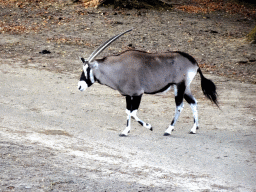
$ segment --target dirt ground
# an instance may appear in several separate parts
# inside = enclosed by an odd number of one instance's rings
[[[215,12],[207,14],[189,14],[174,9],[167,11],[145,10],[114,10],[110,8],[86,9],[79,4],[67,4],[59,2],[55,4],[0,4],[0,150],[0,191],[185,191],[256,191],[256,75],[256,45],[246,42],[244,37],[256,24],[255,19],[236,14],[232,15],[222,12]],[[101,57],[133,47],[146,51],[155,52],[174,50],[184,51],[194,56],[199,63],[205,76],[215,82],[219,96],[220,110],[205,99],[201,90],[199,75],[193,82],[191,88],[199,104],[199,118],[200,128],[195,135],[188,134],[193,122],[191,108],[186,104],[173,134],[167,138],[162,135],[171,121],[175,110],[174,97],[172,91],[162,95],[144,95],[138,115],[142,119],[152,124],[154,128],[153,132],[147,130],[136,123],[132,121],[132,130],[127,138],[117,136],[126,126],[125,100],[119,93],[106,87],[96,84],[85,92],[79,92],[76,87],[82,68],[78,56],[88,57],[95,48],[110,37],[132,27],[135,29],[117,41],[101,54]],[[42,50],[49,50],[51,54],[42,54]]]

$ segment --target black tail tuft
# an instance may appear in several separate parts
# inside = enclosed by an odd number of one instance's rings
[[[204,77],[201,70],[200,69],[199,67],[198,71],[201,77],[201,84],[202,90],[205,96],[219,107],[217,97],[216,87],[214,83],[210,80]]]

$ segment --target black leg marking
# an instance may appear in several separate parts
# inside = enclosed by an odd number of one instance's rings
[[[136,115],[135,115],[134,116],[132,112],[134,111],[135,114],[136,114],[136,111],[133,110],[136,110],[137,110],[140,104],[141,98],[143,96],[136,96],[132,97],[130,96],[126,96],[126,102],[127,116],[128,114],[127,119],[127,124],[126,128],[119,136],[123,137],[128,135],[127,134],[130,132],[131,124],[131,117],[133,116],[137,118]],[[142,124],[143,126],[143,123]]]
[[[168,133],[165,132],[163,136],[168,136],[172,134]]]
[[[175,97],[176,106],[180,106],[182,104],[183,100],[186,87],[184,82],[181,82],[181,83],[177,85],[177,95]]]
[[[138,96],[126,96],[126,108],[128,116],[127,118],[127,129],[125,130],[128,130],[130,126],[130,118],[131,117],[135,119],[139,124],[147,128],[152,131],[153,129],[150,124],[146,123],[138,118],[136,114],[139,107],[141,101],[142,95]],[[125,132],[126,131],[122,132],[125,133]],[[129,114],[130,116],[129,118]]]
[[[195,98],[191,95],[185,94],[184,95],[185,100],[189,103],[187,104],[195,104],[196,102]]]
[[[153,127],[151,126],[152,127],[148,130],[153,131]],[[146,123],[147,126],[150,126],[148,125],[150,124]]]
[[[133,97],[129,96],[126,96],[126,109],[132,112],[133,111],[138,109],[141,101],[142,95],[140,96],[131,96]]]
[[[132,97],[128,96],[126,96],[126,109],[130,111],[131,111],[132,107]]]
[[[194,123],[196,123],[196,120],[194,118]],[[199,128],[197,125],[196,129],[198,130]]]

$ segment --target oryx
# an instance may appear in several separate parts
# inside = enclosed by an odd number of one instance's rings
[[[87,60],[81,58],[83,65],[83,71],[78,86],[79,91],[83,91],[94,83],[97,82],[119,91],[121,95],[126,97],[127,126],[119,136],[127,136],[131,128],[131,117],[132,117],[143,126],[152,131],[153,129],[151,125],[143,121],[137,117],[137,113],[143,93],[153,94],[165,91],[169,89],[172,85],[174,88],[176,108],[175,115],[171,123],[165,132],[164,136],[170,135],[179,116],[183,108],[183,98],[189,103],[193,112],[194,124],[190,132],[191,133],[195,134],[198,127],[198,121],[197,102],[191,93],[190,88],[190,84],[197,73],[198,72],[201,78],[201,85],[204,95],[218,106],[216,87],[212,81],[204,77],[195,59],[187,53],[177,51],[162,53],[148,53],[143,51],[133,50],[125,51],[117,55],[108,56],[101,59],[93,59],[99,54],[111,43],[124,34],[132,30],[131,29],[111,38],[94,51]]]

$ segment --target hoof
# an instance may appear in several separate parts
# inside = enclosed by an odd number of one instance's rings
[[[165,132],[163,136],[168,136],[172,134],[168,133]]]
[[[153,127],[152,127],[148,130],[153,131]]]
[[[119,134],[120,137],[127,137],[127,135],[120,133],[122,134]]]
[[[192,134],[196,134],[197,133],[191,131],[188,133]]]

